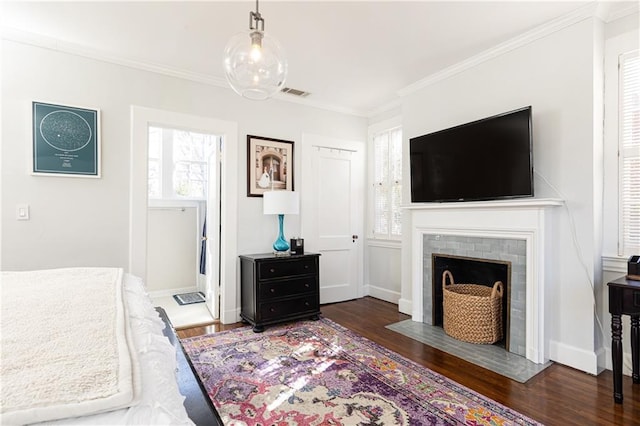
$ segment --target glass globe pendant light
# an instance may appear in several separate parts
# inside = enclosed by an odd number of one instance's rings
[[[258,0],[256,0],[256,12],[250,12],[249,30],[235,35],[230,39],[225,48],[223,64],[227,81],[234,91],[246,98],[254,100],[264,100],[279,92],[284,86],[287,74],[287,63],[283,50],[277,40],[264,33],[264,20],[259,12]]]

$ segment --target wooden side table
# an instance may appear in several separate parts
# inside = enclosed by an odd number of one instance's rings
[[[631,339],[632,361],[632,377],[634,385],[640,382],[640,281],[630,280],[625,277],[622,277],[608,283],[609,291],[609,311],[611,315],[612,345],[611,344],[612,356],[614,394],[614,401],[621,404],[623,400],[622,385],[622,328],[621,315],[630,315],[631,319]]]

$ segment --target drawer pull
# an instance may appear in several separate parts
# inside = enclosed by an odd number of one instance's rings
[[[275,293],[275,289],[273,288],[271,288],[270,291],[271,293]]]
[[[273,273],[275,272],[275,268],[270,268],[270,272]]]
[[[305,270],[306,269],[309,269],[309,265],[304,265]]]
[[[305,283],[304,285],[307,289],[308,287],[309,289],[310,285],[309,283]]]
[[[309,306],[310,305],[309,302],[305,302],[305,306]]]
[[[276,309],[272,307],[271,309],[270,307],[270,312],[273,312],[271,313],[276,312]]]

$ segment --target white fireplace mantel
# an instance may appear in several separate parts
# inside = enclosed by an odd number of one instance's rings
[[[513,199],[490,201],[459,202],[427,203],[415,203],[407,205],[403,205],[401,209],[408,210],[469,210],[506,208],[513,209],[520,209],[543,208],[559,206],[563,206],[563,200],[552,198],[519,198]]]
[[[526,198],[512,200],[477,202],[412,204],[404,207],[410,222],[411,271],[412,291],[412,320],[424,323],[423,311],[423,236],[427,234],[465,236],[489,238],[517,239],[526,241],[526,358],[535,363],[544,363],[549,359],[548,351],[547,314],[545,290],[552,278],[549,260],[554,252],[552,233],[554,208],[563,205],[563,201],[559,199],[549,199]]]

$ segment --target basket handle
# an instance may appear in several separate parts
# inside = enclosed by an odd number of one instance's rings
[[[502,298],[503,294],[503,283],[500,281],[496,281],[493,287],[491,298],[495,298],[497,294],[498,298]]]
[[[450,282],[449,285],[455,284],[454,279],[452,274],[449,270],[445,270],[443,273],[442,282],[443,286],[443,290],[448,286],[446,282],[448,277]]]

